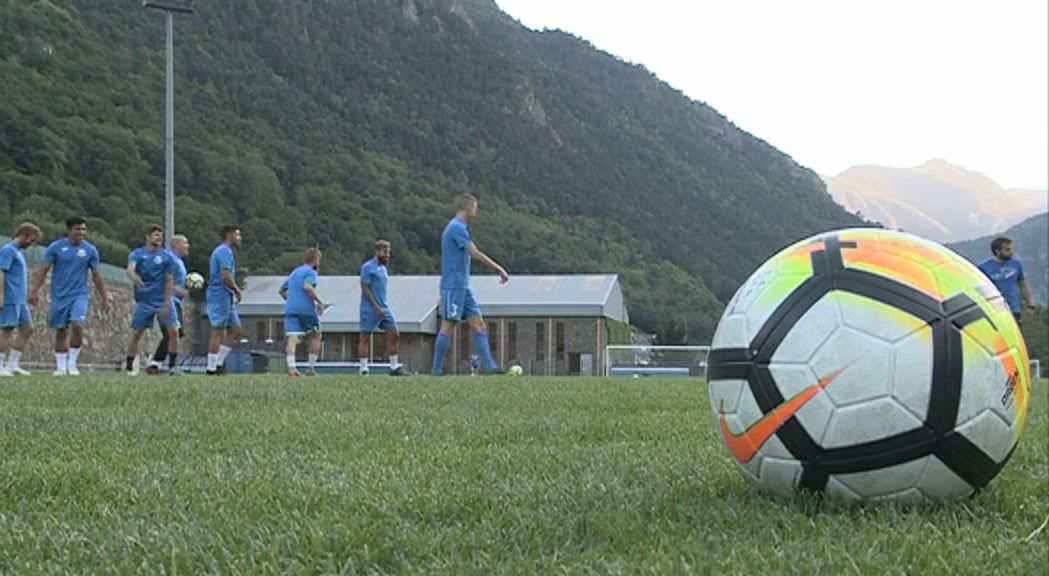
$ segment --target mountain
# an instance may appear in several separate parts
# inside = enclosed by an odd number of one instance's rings
[[[918,167],[902,169],[873,166],[855,166],[836,176],[825,178],[827,188],[834,200],[851,212],[861,214],[864,218],[878,222],[888,228],[902,229],[939,242],[950,242],[974,238],[995,233],[1049,208],[1049,191],[1005,190],[985,176],[937,159]]]
[[[1049,304],[1049,213],[1041,213],[1009,228],[1000,234],[994,234],[976,239],[948,244],[947,246],[974,263],[978,263],[991,255],[990,244],[994,237],[1005,236],[1012,239],[1014,252],[1023,262],[1028,285],[1036,302],[1041,305]]]
[[[488,0],[214,0],[196,3],[195,14],[175,16],[176,224],[193,244],[189,268],[204,271],[220,225],[233,221],[245,227],[240,266],[259,274],[283,274],[299,262],[304,247],[321,246],[325,274],[354,274],[378,237],[393,242],[393,274],[431,274],[439,270],[440,235],[457,194],[471,192],[480,198],[482,213],[474,231],[480,247],[515,273],[619,273],[633,322],[648,332],[685,317],[691,341],[708,341],[725,302],[754,268],[784,245],[817,232],[864,222],[832,202],[820,177],[702,103],[688,99],[642,67],[623,62],[564,32],[527,30]],[[0,227],[31,219],[41,225],[49,239],[59,236],[69,213],[83,213],[106,261],[121,264],[147,222],[164,222],[164,17],[133,2],[0,0]]]

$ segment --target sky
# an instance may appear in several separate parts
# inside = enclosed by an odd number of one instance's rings
[[[497,6],[530,29],[564,30],[627,62],[639,64],[691,98],[711,106],[742,129],[762,139],[823,176],[834,176],[854,165],[869,164],[898,168],[916,167],[936,157],[988,176],[1004,188],[1049,189],[1049,1],[1037,0],[496,0]]]

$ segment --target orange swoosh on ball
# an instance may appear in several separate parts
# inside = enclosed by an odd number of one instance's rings
[[[722,401],[720,420],[721,430],[730,451],[736,459],[742,463],[747,463],[756,455],[759,450],[780,428],[817,394],[842,373],[841,369],[821,379],[818,384],[808,387],[793,397],[785,401],[763,417],[742,433],[737,434],[730,431],[727,422],[724,410],[724,401]]]

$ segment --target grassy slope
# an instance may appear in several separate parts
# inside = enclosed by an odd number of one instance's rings
[[[269,376],[154,378],[96,375],[61,381],[41,376],[0,385],[0,571],[42,574],[64,572],[129,573],[464,572],[837,573],[1037,573],[1046,556],[1049,533],[1023,541],[1046,517],[1049,494],[1045,440],[1047,432],[1046,381],[1038,383],[1026,437],[1012,461],[981,495],[962,503],[902,510],[891,506],[856,508],[808,500],[778,501],[756,493],[735,469],[714,430],[704,385],[692,379],[361,378],[328,376],[295,381]]]

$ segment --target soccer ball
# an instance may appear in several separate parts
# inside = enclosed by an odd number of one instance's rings
[[[523,368],[519,365],[515,364],[510,367],[509,370],[510,375],[515,376],[521,376],[523,373]]]
[[[192,272],[187,275],[186,280],[186,287],[194,290],[202,288],[204,284],[204,278],[200,273],[196,272]]]
[[[753,273],[731,299],[716,330],[708,360],[709,397],[717,425],[730,453],[747,478],[769,493],[786,496],[800,492],[815,492],[847,500],[890,500],[904,503],[960,499],[991,482],[1008,461],[1024,429],[1031,385],[1028,356],[1021,331],[999,292],[977,268],[948,249],[912,235],[881,229],[848,229],[814,236],[780,251]]]

